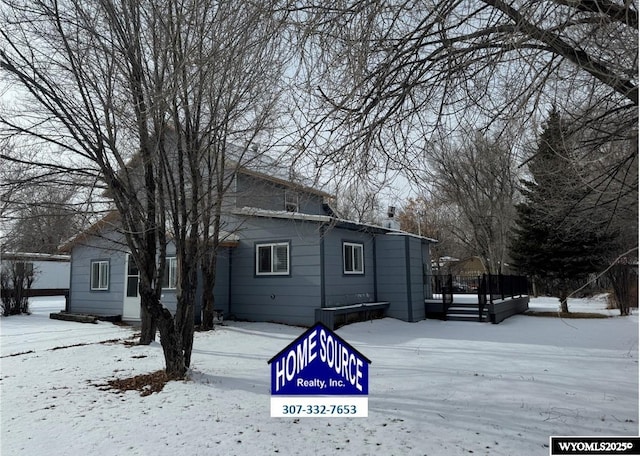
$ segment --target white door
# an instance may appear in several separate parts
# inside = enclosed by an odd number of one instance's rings
[[[140,300],[138,288],[139,282],[139,271],[131,255],[127,254],[126,256],[125,275],[126,279],[125,286],[125,291],[123,307],[123,320],[132,321],[132,320],[136,321],[140,320]]]

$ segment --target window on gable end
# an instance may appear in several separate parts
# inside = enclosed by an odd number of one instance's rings
[[[96,291],[105,291],[109,289],[109,261],[105,260],[101,260],[97,261],[91,261],[90,286],[91,290]]]
[[[285,190],[285,210],[288,212],[299,212],[299,196],[297,192],[289,190]]]

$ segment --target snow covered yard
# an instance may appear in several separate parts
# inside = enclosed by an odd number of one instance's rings
[[[285,454],[320,455],[346,452],[351,455],[463,455],[474,454],[509,455],[547,455],[549,435],[638,435],[638,316],[585,320],[516,316],[496,325],[486,323],[427,321],[408,323],[390,319],[354,324],[338,329],[339,334],[370,359],[369,418],[269,418],[269,359],[305,330],[301,328],[262,323],[229,323],[211,333],[196,333],[191,381],[168,383],[162,391],[143,397],[136,390],[123,393],[103,390],[106,381],[156,371],[164,365],[160,346],[126,346],[122,341],[133,337],[132,329],[101,322],[96,325],[49,320],[48,313],[62,304],[44,300],[34,303],[34,315],[0,319],[1,454],[6,455],[73,454],[127,455],[208,455]],[[570,305],[602,311],[605,301],[597,300],[570,300]],[[554,301],[533,300],[531,308],[548,308]]]

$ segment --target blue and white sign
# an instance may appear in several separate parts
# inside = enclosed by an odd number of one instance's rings
[[[281,351],[269,361],[271,368],[271,416],[368,416],[368,366],[372,362],[323,324],[318,322]]]

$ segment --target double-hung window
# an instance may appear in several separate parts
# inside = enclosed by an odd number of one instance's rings
[[[91,264],[90,289],[96,291],[104,291],[109,289],[109,261],[103,260],[99,260],[97,261],[92,261]]]
[[[343,270],[344,274],[364,274],[363,248],[363,244],[347,242],[343,242]]]
[[[289,242],[280,242],[278,243],[256,244],[256,275],[289,275]]]
[[[162,284],[162,289],[176,289],[177,283],[177,257],[167,257],[166,262]]]

